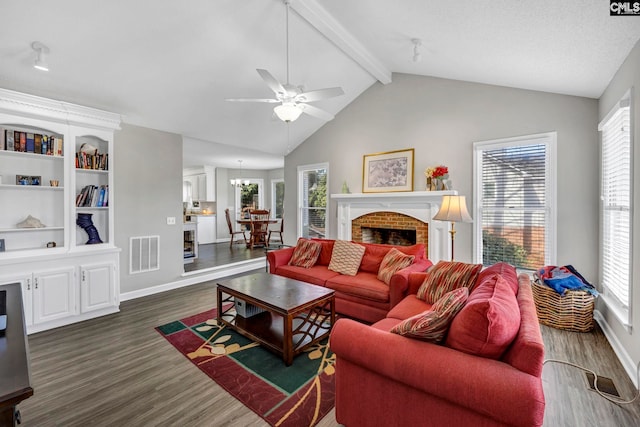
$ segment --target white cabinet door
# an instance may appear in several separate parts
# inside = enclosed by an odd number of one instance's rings
[[[115,265],[111,263],[104,264],[84,265],[80,266],[81,278],[81,284],[80,288],[81,298],[81,312],[83,313],[95,310],[111,307],[116,305],[115,296]]]
[[[65,318],[77,314],[76,291],[74,268],[68,268],[64,269],[38,272],[33,274],[33,308],[34,324]]]
[[[214,243],[216,239],[215,226],[215,221],[216,217],[212,215],[210,216],[197,216],[198,230],[197,234],[198,240],[198,244],[207,244]]]
[[[200,174],[196,176],[198,192],[198,200],[208,200],[207,195],[207,183],[206,174]]]

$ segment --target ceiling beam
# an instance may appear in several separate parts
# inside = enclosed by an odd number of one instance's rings
[[[292,0],[289,5],[294,11],[357,63],[384,85],[392,82],[392,73],[375,57],[329,13],[314,0]]]

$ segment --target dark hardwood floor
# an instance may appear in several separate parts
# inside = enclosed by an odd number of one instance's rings
[[[264,421],[232,397],[189,362],[154,330],[156,326],[209,309],[215,305],[215,282],[208,282],[122,303],[120,313],[29,336],[32,381],[34,396],[19,405],[24,427],[70,426],[267,426]],[[544,426],[638,426],[640,418],[640,401],[629,407],[621,407],[606,401],[588,389],[585,375],[577,369],[547,363],[544,369],[543,380],[547,404]],[[635,392],[601,331],[586,334],[573,333],[542,327],[548,358],[564,359],[590,367],[599,374],[613,379],[622,396],[628,398]],[[337,426],[333,410],[320,422],[319,427]]]
[[[216,267],[257,258],[265,257],[265,248],[259,247],[252,249],[247,248],[244,244],[234,244],[231,249],[227,241],[222,243],[204,244],[198,245],[198,257],[193,262],[184,265],[185,272],[189,272]],[[277,242],[273,247],[277,247]]]

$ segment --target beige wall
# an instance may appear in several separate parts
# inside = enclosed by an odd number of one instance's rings
[[[633,171],[631,175],[635,174],[633,182],[633,212],[632,261],[631,297],[632,326],[631,331],[626,330],[600,299],[597,304],[598,311],[602,314],[604,323],[603,328],[631,378],[637,382],[636,368],[640,360],[639,332],[640,328],[640,217],[640,187],[638,179],[640,175],[640,150],[638,146],[640,138],[640,42],[638,42],[614,77],[601,97],[599,104],[599,119],[603,119],[614,106],[630,88],[635,88],[632,97],[632,133]]]
[[[330,193],[339,193],[345,179],[352,192],[362,192],[362,159],[364,154],[415,147],[415,190],[423,190],[425,186],[424,168],[442,163],[449,167],[453,187],[466,197],[472,210],[472,172],[473,142],[485,140],[556,131],[558,138],[558,174],[557,197],[558,215],[557,264],[572,264],[590,280],[597,279],[598,234],[598,169],[597,100],[584,98],[412,75],[394,74],[392,83],[387,85],[375,84],[285,158],[286,197],[285,208],[287,217],[296,218],[297,166],[322,162],[329,162]],[[463,261],[472,261],[472,224],[458,224],[456,228],[456,258]],[[336,235],[336,203],[329,202],[330,238]],[[291,220],[285,224],[285,242],[295,243],[296,226]]]
[[[122,249],[120,259],[121,275],[121,294],[129,293],[179,280],[183,271],[182,234],[182,138],[178,135],[130,125],[122,124],[122,130],[115,132],[114,143],[114,187],[115,235],[116,245]],[[129,237],[160,235],[160,271],[129,275]],[[176,225],[167,225],[167,217],[176,217]]]

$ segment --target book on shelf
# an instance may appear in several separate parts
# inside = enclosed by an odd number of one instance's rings
[[[41,154],[42,152],[42,135],[40,134],[34,134],[34,153]]]
[[[34,134],[32,133],[26,133],[26,140],[25,138],[26,143],[25,148],[26,146],[25,151],[31,153],[35,153],[35,147]]]
[[[4,128],[2,127],[0,127],[0,150],[6,150],[6,132]]]
[[[76,168],[81,169],[106,170],[108,170],[108,153],[92,155],[82,152],[77,152],[75,162]]]
[[[6,150],[9,151],[15,151],[14,142],[14,133],[11,129],[7,129],[5,133],[6,146]]]
[[[88,185],[84,187],[76,197],[76,207],[108,207],[108,185]]]

